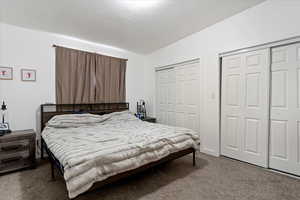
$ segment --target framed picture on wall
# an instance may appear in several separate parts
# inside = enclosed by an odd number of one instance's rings
[[[31,81],[35,82],[36,80],[36,70],[32,69],[21,69],[21,80],[24,81]]]
[[[11,67],[4,67],[0,66],[0,80],[12,80],[13,78],[13,68]]]

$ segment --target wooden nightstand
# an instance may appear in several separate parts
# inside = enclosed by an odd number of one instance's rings
[[[156,123],[156,118],[151,117],[147,117],[143,119],[142,120],[142,121],[146,121],[152,123]]]
[[[0,173],[4,173],[21,169],[26,168],[34,168],[36,164],[35,152],[36,144],[35,146],[36,140],[36,135],[34,130],[24,130],[20,131],[14,131],[11,133],[0,137]]]

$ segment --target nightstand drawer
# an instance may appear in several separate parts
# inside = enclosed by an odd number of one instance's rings
[[[8,172],[31,167],[35,167],[36,162],[35,155],[35,148],[36,138],[34,130],[22,130],[20,131],[14,131],[11,133],[0,137],[0,174]]]
[[[2,173],[19,169],[32,165],[32,162],[28,158],[29,154],[23,154],[19,153],[15,155],[10,157],[0,158],[0,170]]]
[[[29,158],[30,154],[28,150],[24,150],[26,151],[14,152],[16,153],[11,153],[3,154],[5,153],[0,154],[0,164],[1,164],[15,160],[17,160],[17,158],[24,159],[25,159]]]
[[[0,143],[0,154],[5,153],[5,154],[7,153],[11,153],[25,150],[29,148],[29,140],[18,140],[20,141],[15,141],[4,143]]]

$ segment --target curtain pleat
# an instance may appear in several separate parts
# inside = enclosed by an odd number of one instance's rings
[[[126,96],[126,84],[125,80],[126,72],[126,61],[121,59],[114,58],[100,55],[96,55],[96,77],[95,75],[96,81],[96,102],[103,103],[121,102],[125,102]]]
[[[58,104],[69,104],[92,103],[106,103],[125,102],[126,96],[126,60],[90,53],[66,48],[60,47],[56,47],[56,100]]]

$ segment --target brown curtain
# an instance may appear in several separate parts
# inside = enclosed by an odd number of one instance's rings
[[[100,55],[96,55],[96,77],[95,75],[96,81],[96,102],[102,103],[117,102],[125,102],[126,94],[126,84],[125,80],[126,72],[126,60],[111,57]]]
[[[58,104],[69,104],[94,103],[125,102],[126,90],[125,80],[126,72],[126,60],[96,54],[77,50],[60,47],[56,47],[56,100]]]

